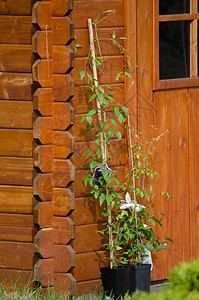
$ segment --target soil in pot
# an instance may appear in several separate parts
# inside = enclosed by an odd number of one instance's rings
[[[130,273],[131,267],[130,265],[127,265],[123,266],[119,266],[116,268],[111,269],[107,267],[100,268],[102,278],[102,282],[103,288],[107,296],[111,295],[115,297],[115,299],[125,295],[128,292],[129,288]]]
[[[136,291],[137,290],[144,291],[149,293],[150,291],[150,271],[151,265],[149,264],[142,264],[144,265],[140,265],[134,266],[136,265],[131,265],[130,275],[130,279],[129,292],[130,294]]]

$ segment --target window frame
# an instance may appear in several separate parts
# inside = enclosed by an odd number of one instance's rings
[[[153,21],[154,19],[153,26],[153,60],[154,64],[153,73],[153,90],[158,90],[176,88],[190,87],[199,86],[198,61],[198,35],[197,22],[199,22],[198,0],[190,0],[190,13],[182,14],[159,15],[159,0],[153,0]],[[190,78],[168,79],[160,80],[159,77],[159,22],[166,22],[169,21],[191,21],[190,28]]]

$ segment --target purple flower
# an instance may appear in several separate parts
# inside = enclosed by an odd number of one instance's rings
[[[103,171],[106,167],[106,170],[110,170],[110,169],[107,164],[103,164],[99,167],[96,167],[94,171],[94,177],[95,181],[94,179],[94,184],[100,186],[100,178],[104,179],[103,178],[102,170]],[[105,180],[103,180],[104,182],[105,184]]]

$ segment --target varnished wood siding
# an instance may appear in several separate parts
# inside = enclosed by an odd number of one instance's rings
[[[32,181],[35,175],[32,158],[32,153],[35,147],[33,140],[32,126],[34,117],[33,113],[32,96],[33,88],[31,67],[33,62],[32,51],[32,35],[35,30],[32,25],[32,14],[31,9],[33,2],[32,0],[24,1],[19,0],[17,1],[1,1],[0,8],[0,281],[6,280],[8,286],[11,285],[11,281],[15,281],[21,277],[24,285],[31,281],[33,277],[33,266],[35,261],[33,240],[37,230],[33,223],[33,208],[36,202],[32,194]]]
[[[101,209],[97,201],[91,198],[89,194],[89,189],[84,187],[82,180],[83,176],[88,172],[88,162],[85,161],[84,156],[85,152],[90,148],[94,147],[93,136],[91,133],[83,133],[86,128],[84,123],[80,124],[80,120],[82,115],[87,112],[87,108],[88,94],[83,81],[79,81],[79,75],[73,75],[83,69],[86,57],[89,51],[89,38],[87,26],[87,21],[89,17],[93,19],[100,13],[110,9],[114,9],[118,12],[100,24],[99,29],[99,35],[103,37],[111,37],[114,30],[117,36],[124,36],[123,0],[99,1],[93,1],[87,0],[85,1],[74,1],[74,10],[71,17],[75,26],[75,33],[77,39],[74,43],[82,44],[82,48],[78,49],[74,69],[72,72],[75,83],[75,95],[71,102],[75,110],[75,124],[70,131],[76,139],[75,153],[72,160],[76,168],[76,174],[75,181],[71,188],[75,194],[76,198],[75,203],[75,209],[72,218],[76,225],[76,238],[72,244],[76,252],[76,266],[72,273],[77,281],[77,290],[80,295],[85,291],[93,291],[101,288],[100,270],[99,268],[103,263],[105,254],[102,250],[102,237],[96,232],[101,228],[103,220],[100,214]],[[101,83],[106,84],[110,84],[115,90],[116,102],[124,103],[124,88],[123,77],[117,83],[116,75],[123,67],[124,63],[123,56],[119,54],[118,50],[109,42],[108,43],[102,42],[101,46],[103,55],[108,56],[108,60],[105,63],[106,74],[102,76]],[[112,140],[111,151],[113,155],[113,160],[109,163],[112,168],[116,167],[124,171],[125,155],[124,129],[121,126],[122,135],[122,139],[120,143],[116,140]]]

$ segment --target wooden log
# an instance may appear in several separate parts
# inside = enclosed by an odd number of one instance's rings
[[[32,100],[32,93],[34,89],[33,85],[31,84],[33,83],[32,78],[32,74],[22,73],[6,73],[2,72],[1,74],[0,72],[0,99],[19,100]]]
[[[104,207],[99,205],[99,201],[91,197],[86,197],[82,198],[79,198],[75,199],[75,209],[72,215],[71,214],[71,219],[73,220],[76,225],[76,226],[81,225],[91,224],[96,223],[101,223],[106,221],[106,218],[101,215],[102,212]]]
[[[75,145],[74,138],[69,131],[53,131],[53,144],[54,154],[54,158],[63,159],[69,159],[73,154],[75,150]]]
[[[52,85],[52,60],[42,60],[38,59],[33,65],[32,69],[33,77],[33,81],[38,81],[41,86],[44,87],[51,87]]]
[[[33,106],[34,110],[38,112],[41,116],[51,116],[52,114],[52,98],[53,100],[52,89],[50,88],[38,88],[35,92],[33,96]]]
[[[1,52],[0,59],[0,72],[31,72],[31,67],[32,49],[31,45],[14,45],[8,44],[10,45],[0,45],[0,54]]]
[[[0,157],[0,184],[13,185],[23,185],[28,186],[26,185],[32,186],[32,182],[33,178],[36,174],[36,172],[33,168],[33,165],[32,158],[20,158],[4,157]]]
[[[4,287],[6,287],[7,290],[13,290],[18,288],[21,290],[33,287],[33,271],[27,271],[19,270],[7,269],[9,270],[4,269],[0,269],[0,280]]]
[[[4,186],[0,186],[0,212],[5,213],[11,213],[16,214],[14,213],[21,214],[32,214],[33,210],[33,208],[36,204],[37,202],[35,198],[33,196],[33,191],[32,187],[26,187],[14,186],[2,185]]]
[[[83,182],[82,180],[85,175],[89,173],[89,171],[87,170],[76,170],[75,175],[75,180],[73,184],[71,185],[71,189],[74,194],[75,194],[76,198],[84,197],[89,196],[90,196],[90,189],[87,185],[87,187],[85,187]],[[124,171],[124,166],[120,166],[122,167],[117,166],[117,167],[112,168],[116,170],[119,172],[118,176],[118,180],[122,181],[123,176],[125,169]]]
[[[65,102],[66,101],[70,101],[74,95],[74,81],[71,76],[67,74],[65,75],[59,75],[55,74],[54,76],[53,74],[53,100],[56,101],[61,101]]]
[[[43,287],[52,286],[53,284],[53,273],[54,275],[53,268],[53,258],[48,258],[50,259],[39,259],[34,266],[34,281],[40,282],[41,283]]]
[[[85,87],[80,86],[76,86],[75,89],[75,94],[72,100],[71,99],[71,104],[73,105],[76,114],[84,114],[87,112],[88,108],[88,101],[91,95],[89,93],[88,89]],[[118,83],[120,84],[110,84],[110,87],[114,89],[114,93],[113,95],[115,102],[112,104],[115,105],[119,103],[122,105],[124,105],[124,84],[122,83]],[[107,94],[111,91],[109,89],[102,85],[104,89],[106,94]],[[78,122],[79,121],[75,122],[78,123]]]
[[[54,243],[60,245],[70,244],[74,239],[75,237],[75,223],[68,217],[55,217],[54,215],[53,220],[53,227]]]
[[[0,145],[1,143],[0,150],[0,155],[3,156],[27,157],[32,157],[32,151],[36,144],[37,143],[33,142],[33,138],[32,131],[28,130],[20,130],[14,129],[16,130],[10,129],[0,129]]]
[[[73,1],[75,0],[64,0],[66,1],[60,0],[52,0],[52,15],[55,16],[60,16],[64,17],[65,15],[69,15],[73,9],[74,7]]]
[[[89,169],[89,161],[85,159],[85,153],[90,149],[96,149],[96,145],[95,142],[91,141],[92,142],[76,142],[75,145],[75,152],[71,159],[71,161],[74,165],[76,169],[81,170],[85,169]],[[125,165],[125,158],[126,146],[125,141],[126,140],[122,139],[120,141],[116,140],[111,140],[110,142],[110,146],[109,150],[111,154],[110,155],[111,159],[108,163],[109,167]],[[93,155],[93,153],[90,154]]]
[[[98,233],[96,231],[104,229],[106,225],[100,224],[89,224],[91,225],[76,226],[75,233],[75,239],[71,244],[76,253],[76,254],[81,253],[93,252],[101,250],[103,250],[103,246],[102,245],[108,241]]]
[[[38,231],[34,238],[34,249],[35,253],[40,254],[42,258],[46,259],[47,258],[52,258],[54,253],[54,247],[53,236],[53,232],[52,228],[42,228],[42,229]]]
[[[55,291],[59,293],[60,294],[68,294],[72,296],[75,296],[76,294],[76,281],[73,276],[69,273],[66,274],[62,273],[55,273],[54,276],[54,287]]]
[[[52,13],[52,6],[50,1],[41,1],[43,2],[37,1],[34,5],[32,9],[32,23],[37,26],[42,30],[48,30],[52,29],[52,17],[51,19]]]
[[[117,40],[120,37],[124,37],[124,31],[123,27],[116,27],[112,28],[99,28],[98,31],[98,36],[100,37],[100,41],[101,49],[102,56],[109,56],[121,54],[118,48],[113,43],[111,39],[112,39],[113,31],[115,31],[115,36]],[[74,48],[76,43],[77,43],[83,46],[82,47],[77,49],[76,57],[87,57],[89,52],[89,43],[90,45],[89,38],[88,29],[75,29],[75,36],[78,38],[71,43],[72,50]],[[123,40],[118,40],[123,47],[124,45]],[[96,50],[95,48],[97,56],[101,56],[100,55],[97,48]]]
[[[56,130],[68,130],[73,126],[74,122],[74,110],[71,104],[69,103],[58,103],[58,102],[53,104],[53,129]]]
[[[54,159],[53,164],[53,181],[54,187],[66,187],[70,186],[73,182],[75,177],[75,169],[71,161],[69,160]]]
[[[105,251],[97,251],[96,253],[92,252],[81,254],[77,254],[76,257],[76,266],[72,272],[71,274],[73,275],[77,282],[79,282],[101,278],[100,269],[100,267],[102,267],[109,264],[108,263],[106,259],[105,261],[106,254],[107,255]]]
[[[70,215],[73,211],[75,207],[75,199],[74,195],[69,188],[54,188],[53,191],[53,200],[52,204],[53,206],[53,210],[54,216],[66,216]]]
[[[55,245],[54,248],[54,269],[55,273],[68,273],[72,271],[75,266],[75,252],[71,246],[67,245]]]
[[[32,35],[34,34],[35,30],[32,24],[31,16],[22,16],[24,17],[16,16],[6,16],[1,15],[0,22],[0,29],[1,33],[0,38],[0,44],[27,44],[31,45],[32,39]]]
[[[102,290],[102,283],[101,279],[94,279],[96,280],[91,280],[87,281],[79,282],[76,284],[77,292],[78,295],[86,294],[90,293],[95,292],[95,293]]]
[[[33,137],[37,143],[46,144],[52,144],[52,118],[50,117],[38,117],[33,124]]]
[[[74,65],[74,53],[70,47],[68,46],[62,46],[56,45],[54,46],[53,47],[53,73],[59,74],[59,73],[63,74],[68,73],[73,69]]]
[[[45,228],[52,227],[53,217],[53,212],[52,205],[48,202],[40,202],[38,203],[37,203],[33,210],[33,222],[35,225],[39,225],[40,228]]]
[[[33,185],[33,194],[38,200],[43,201],[52,201],[53,191],[52,174],[39,174],[34,178]]]
[[[34,247],[33,243],[12,242],[4,241],[0,241],[0,264],[2,269],[28,270],[32,271],[33,270],[33,266],[36,259],[34,255]]]
[[[75,0],[74,5],[74,10],[72,14],[71,15],[72,20],[75,24],[75,28],[87,28],[87,22],[88,18],[94,19],[97,17],[97,13],[100,14],[108,10],[112,9],[116,11],[117,13],[112,15],[108,18],[99,24],[99,27],[105,27],[103,28],[114,27],[122,27],[124,26],[123,5],[123,0],[95,0],[95,5],[93,5],[93,1],[91,0],[85,0],[80,2]]]
[[[32,51],[33,53],[37,53],[40,57],[42,59],[48,59],[52,58],[52,32],[51,30],[47,30],[43,31],[40,30],[36,31],[32,38]]]
[[[51,145],[40,145],[34,150],[33,155],[33,164],[36,169],[43,173],[47,173],[52,172],[53,151],[53,146]]]
[[[1,15],[14,15],[27,16],[31,16],[32,10],[31,11],[32,6],[32,2],[34,2],[37,0],[30,1],[24,0],[20,0],[20,5],[16,5],[16,1],[14,0],[8,0],[4,1],[1,1],[0,12]]]
[[[0,127],[3,128],[15,128],[28,129],[32,129],[32,115],[33,107],[32,102],[18,101],[13,101],[1,100],[0,103]]]
[[[100,84],[103,84],[118,83],[124,82],[124,77],[125,76],[121,75],[117,82],[116,77],[117,73],[121,72],[124,70],[124,66],[125,64],[123,55],[117,55],[119,56],[114,56],[108,57],[107,61],[105,62],[104,63],[104,73],[100,78],[100,74],[99,76],[99,80]],[[80,86],[86,83],[83,81],[85,80],[81,81],[78,72],[85,69],[85,62],[86,58],[77,58],[75,64],[75,66],[71,73],[76,85]],[[87,72],[91,74],[92,75],[90,70],[88,66],[87,67]]]
[[[33,216],[31,215],[13,214],[5,213],[1,213],[0,216],[0,240],[8,241],[27,242],[33,242],[34,235],[37,233],[37,230],[33,224]]]
[[[53,17],[52,19],[53,25],[52,23],[53,33],[53,45],[65,45],[65,44],[69,45],[72,41],[74,38],[74,25],[70,18],[66,16],[64,17]]]

